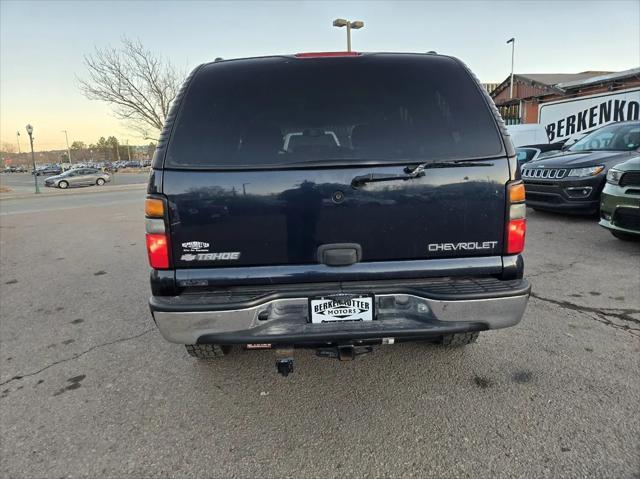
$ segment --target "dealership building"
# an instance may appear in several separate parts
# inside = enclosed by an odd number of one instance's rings
[[[542,123],[540,116],[546,105],[589,98],[600,98],[607,99],[605,110],[609,108],[611,112],[603,111],[603,119],[616,117],[616,121],[638,119],[638,103],[640,99],[640,68],[616,72],[589,71],[578,73],[549,73],[513,74],[513,93],[511,93],[511,75],[489,92],[507,125],[508,124],[531,123]],[[614,98],[610,105],[608,98]],[[592,112],[586,114],[593,116]]]

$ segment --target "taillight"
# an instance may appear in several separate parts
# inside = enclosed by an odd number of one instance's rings
[[[146,242],[149,261],[151,267],[155,269],[165,269],[169,268],[169,259],[167,238],[165,234],[146,234]]]
[[[150,218],[164,218],[164,204],[163,200],[156,198],[147,198],[145,201],[145,215]]]
[[[150,266],[155,269],[169,269],[169,248],[168,239],[165,228],[165,222],[164,218],[165,212],[165,205],[163,200],[156,198],[147,198],[145,202],[145,215],[146,243],[149,261]]]
[[[507,254],[517,254],[522,252],[524,248],[525,242],[526,223],[526,219],[517,219],[508,221],[507,244]]]
[[[525,193],[524,184],[519,181],[508,185],[507,189],[508,207],[508,212],[506,238],[506,254],[519,254],[524,250],[526,229],[526,216]]]

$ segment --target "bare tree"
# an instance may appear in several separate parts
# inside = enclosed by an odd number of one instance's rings
[[[139,40],[131,40],[125,37],[120,48],[96,48],[94,53],[83,58],[88,71],[87,78],[79,80],[81,90],[86,97],[92,100],[101,100],[110,104],[117,119],[126,120],[133,129],[137,131],[145,138],[157,138],[157,134],[161,129],[168,112],[171,101],[175,98],[184,75],[176,70],[170,62],[156,55],[144,47]]]

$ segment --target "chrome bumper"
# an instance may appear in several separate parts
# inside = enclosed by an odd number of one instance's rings
[[[158,329],[167,341],[184,344],[194,344],[206,336],[223,338],[227,342],[277,342],[280,338],[300,337],[325,340],[333,334],[337,337],[383,337],[442,334],[464,331],[466,325],[468,330],[497,329],[515,325],[522,319],[528,300],[529,294],[497,298],[462,300],[437,300],[406,294],[376,294],[376,320],[368,322],[351,322],[328,324],[308,324],[308,298],[293,298],[272,300],[250,308],[219,311],[176,312],[152,311]]]

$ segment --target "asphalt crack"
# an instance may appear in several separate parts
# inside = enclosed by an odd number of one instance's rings
[[[590,318],[612,327],[626,331],[636,336],[640,336],[640,328],[635,328],[625,324],[614,323],[610,318],[614,318],[634,324],[640,324],[640,319],[633,318],[632,314],[640,314],[640,310],[628,308],[598,308],[580,305],[566,301],[557,300],[540,296],[532,292],[530,297],[556,305],[562,308],[567,309],[585,314]]]
[[[24,378],[35,376],[48,369],[59,364],[71,361],[83,356],[97,349],[98,349],[115,344],[124,342],[136,339],[154,330],[154,326],[142,331],[142,332],[132,336],[121,338],[111,341],[93,346],[87,350],[77,353],[70,357],[56,361],[34,372],[22,374],[18,374],[7,380],[0,382],[0,386],[3,386],[17,380],[21,380]]]
[[[528,272],[526,275],[527,278],[531,278],[543,275],[547,275],[561,273],[568,270],[573,269],[576,264],[581,263],[577,259],[576,261],[572,261],[566,265],[552,265],[548,264],[542,265],[542,270],[538,272],[530,273]]]

